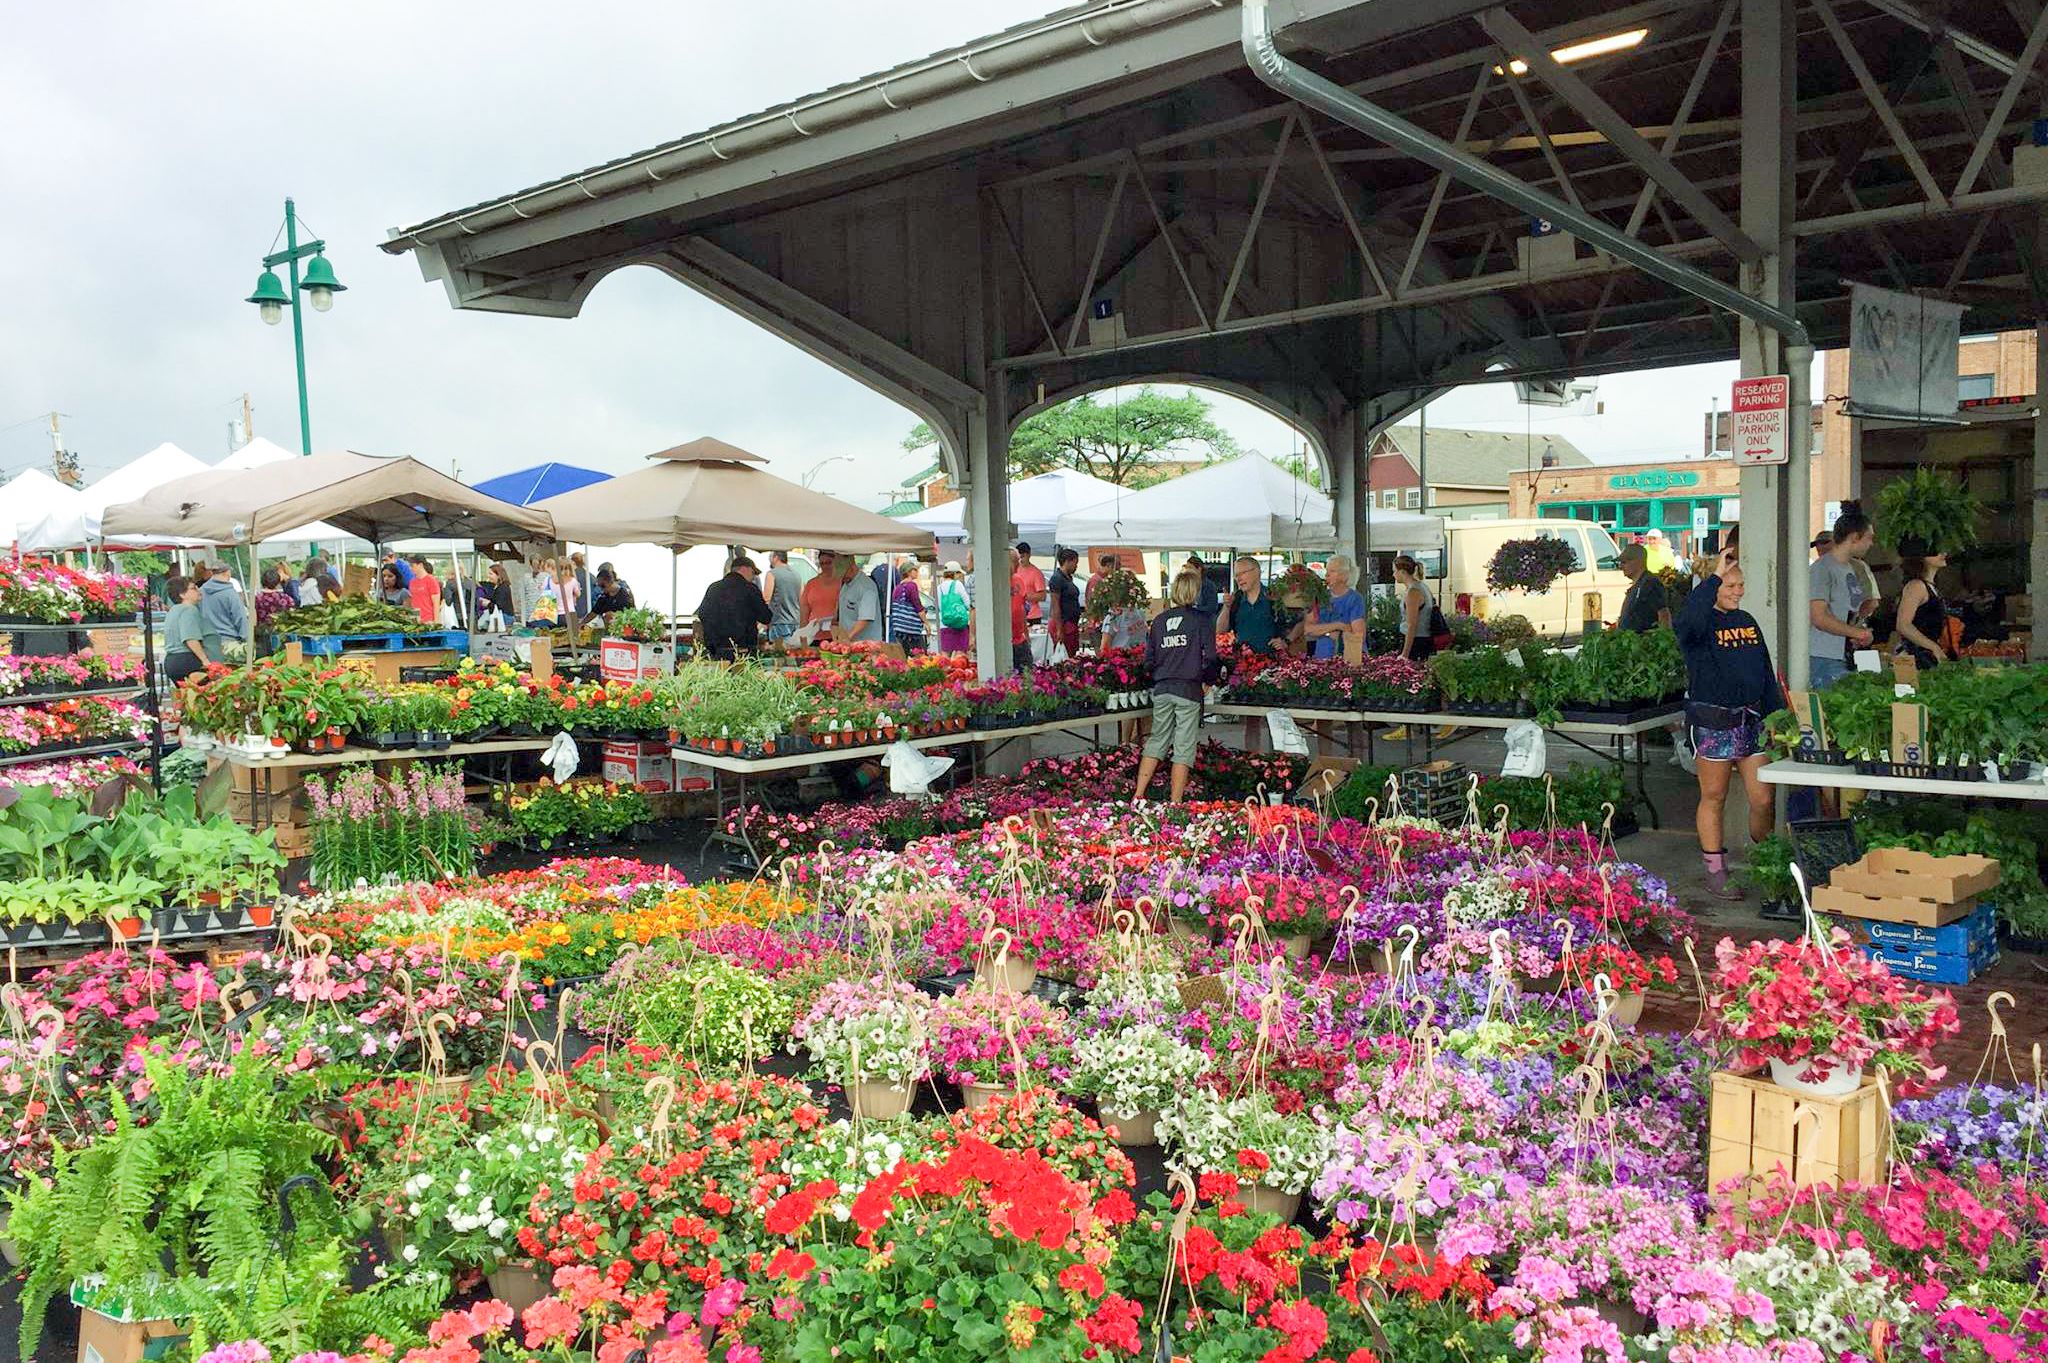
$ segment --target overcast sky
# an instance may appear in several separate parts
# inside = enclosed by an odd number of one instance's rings
[[[1043,14],[1052,0],[879,0],[859,6],[797,0],[751,5],[432,3],[117,5],[86,0],[16,9],[0,56],[0,180],[10,191],[0,222],[0,476],[46,463],[50,445],[39,414],[56,409],[90,479],[168,439],[204,460],[221,458],[243,392],[253,395],[257,432],[293,448],[298,439],[289,324],[266,328],[245,302],[291,193],[348,288],[330,313],[306,316],[314,447],[416,456],[473,480],[550,459],[624,472],[652,450],[710,433],[765,454],[789,478],[838,453],[817,485],[873,506],[912,466],[897,446],[914,418],[884,399],[650,269],[622,271],[601,284],[577,320],[557,321],[454,311],[412,260],[376,250],[389,228],[538,182]],[[1675,456],[1697,449],[1700,412],[1727,388],[1733,365],[1604,380],[1607,416],[1532,414],[1598,458]],[[1499,390],[1466,390],[1431,408],[1432,421],[1522,429],[1524,412]],[[1295,443],[1287,428],[1244,404],[1220,398],[1219,413],[1243,444],[1274,453]]]

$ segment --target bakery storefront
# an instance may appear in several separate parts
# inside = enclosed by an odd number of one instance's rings
[[[1731,460],[1702,458],[1675,462],[1544,469],[1510,474],[1510,516],[1579,520],[1601,525],[1623,544],[1659,530],[1678,554],[1687,555],[1718,550],[1724,523],[1731,524],[1739,517],[1739,474]]]

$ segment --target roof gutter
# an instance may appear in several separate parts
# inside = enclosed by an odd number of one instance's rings
[[[1811,351],[1811,337],[1793,313],[1745,293],[1620,231],[1287,59],[1278,52],[1268,12],[1269,0],[1243,0],[1242,48],[1253,74],[1282,95],[1407,154],[1494,198],[1572,231],[1577,237],[1668,284],[1776,332],[1789,349]]]
[[[382,248],[394,255],[451,235],[464,236],[732,160],[908,108],[1199,13],[1226,8],[1226,0],[1107,0],[1086,10],[1054,16],[1043,23],[925,59],[874,78],[769,111],[584,172],[392,232]]]

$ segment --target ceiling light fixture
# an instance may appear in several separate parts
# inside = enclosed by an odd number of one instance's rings
[[[1552,50],[1550,57],[1559,63],[1566,65],[1596,57],[1632,49],[1642,43],[1650,31],[1646,28],[1639,28],[1577,43]],[[1493,68],[1496,75],[1526,75],[1530,68],[1524,60],[1516,57],[1504,67],[1498,65]]]

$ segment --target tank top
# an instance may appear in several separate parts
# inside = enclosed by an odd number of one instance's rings
[[[1938,642],[1942,640],[1947,626],[1947,615],[1945,604],[1929,582],[1927,586],[1927,596],[1913,614],[1910,623],[1922,635]],[[1895,652],[1911,655],[1921,666],[1933,666],[1942,661],[1942,656],[1910,641],[1901,633]]]

